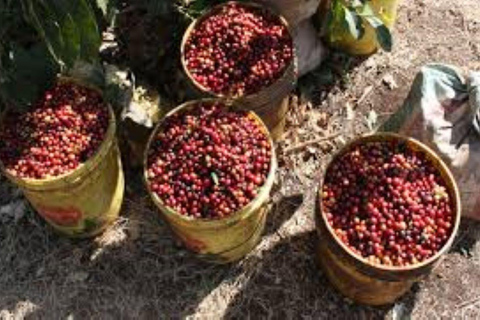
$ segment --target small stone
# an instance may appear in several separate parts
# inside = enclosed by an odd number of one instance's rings
[[[83,282],[88,279],[89,275],[89,273],[83,271],[80,271],[72,273],[68,276],[68,280],[72,282]]]
[[[18,202],[17,202],[15,207],[14,210],[13,217],[14,215],[15,222],[17,222],[22,219],[25,215],[26,211],[26,204],[24,201],[20,201]]]

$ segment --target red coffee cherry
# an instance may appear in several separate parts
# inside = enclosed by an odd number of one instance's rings
[[[165,205],[172,208],[181,214],[201,218],[220,218],[231,215],[246,205],[256,197],[258,190],[265,182],[270,169],[272,152],[268,136],[260,125],[244,111],[233,111],[218,103],[204,103],[186,111],[182,111],[166,118],[152,143],[148,154],[147,179],[152,190]]]
[[[328,171],[322,192],[325,214],[337,237],[354,252],[372,263],[390,266],[404,266],[417,264],[433,256],[444,246],[451,234],[454,221],[451,197],[448,193],[446,185],[439,171],[422,153],[411,150],[403,143],[381,142],[371,142],[356,147],[339,158]]]
[[[197,82],[207,89],[214,93],[232,96],[238,96],[252,94],[269,85],[282,76],[286,68],[290,65],[293,58],[293,42],[289,31],[279,18],[261,9],[231,3],[222,7],[220,11],[199,23],[190,35],[185,46],[185,59],[187,68]]]
[[[99,93],[93,90],[71,83],[64,83],[56,85],[45,93],[43,97],[26,113],[8,112],[0,132],[0,159],[10,173],[21,178],[42,179],[61,175],[71,172],[94,155],[103,140],[109,124],[109,116],[108,109]]]

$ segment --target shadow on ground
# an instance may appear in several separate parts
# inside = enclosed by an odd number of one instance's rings
[[[128,194],[121,220],[103,236],[94,240],[74,241],[55,236],[33,212],[6,218],[0,216],[0,311],[0,317],[65,318],[72,314],[76,319],[179,318],[195,313],[200,318],[212,318],[196,310],[206,301],[210,302],[206,311],[225,310],[226,318],[281,318],[360,319],[383,318],[402,305],[406,316],[414,308],[413,317],[453,318],[452,313],[456,310],[478,310],[479,264],[478,223],[472,225],[466,237],[461,235],[455,248],[436,271],[422,284],[420,292],[411,292],[393,307],[377,308],[361,307],[350,303],[337,294],[316,266],[313,257],[314,234],[311,222],[303,231],[283,239],[279,230],[297,209],[298,200],[271,216],[264,239],[281,238],[257,257],[255,251],[243,261],[229,266],[216,266],[203,263],[176,246],[165,226],[160,222],[146,195],[131,188]],[[379,54],[367,66],[351,68],[348,61],[330,61],[313,73],[313,79],[304,78],[308,87],[304,89],[315,106],[332,97],[325,110],[340,110],[352,99],[360,100],[370,85],[373,93],[358,106],[363,110],[374,108],[379,112],[393,111],[405,98],[412,78],[420,66],[430,61],[443,61],[471,68],[478,62],[478,24],[474,20],[478,7],[476,0],[457,2],[428,0],[404,2],[396,31],[398,41],[393,55]],[[118,55],[118,62],[123,62],[139,74],[146,68],[151,71],[145,80],[154,84],[161,92],[170,93],[169,99],[177,103],[189,97],[187,90],[182,88],[180,79],[176,49],[162,51],[161,44],[178,41],[183,30],[172,30],[168,19],[152,19],[152,26],[142,27],[145,13],[125,8],[123,30],[132,31],[120,40],[131,44],[130,52]],[[381,84],[382,77],[389,73],[397,79],[398,89],[390,89]],[[220,288],[226,283],[240,284],[234,293]],[[8,202],[11,197],[0,192],[0,204]],[[153,44],[153,50],[139,45]],[[251,274],[244,280],[240,280],[245,273]],[[210,300],[213,293],[218,293],[215,300]],[[348,78],[343,70],[350,70]]]
[[[249,282],[230,304],[225,316],[226,319],[260,318],[265,319],[296,319],[300,318],[315,319],[383,319],[390,312],[391,306],[376,308],[356,305],[344,298],[331,286],[323,272],[317,266],[314,256],[314,247],[316,239],[315,231],[311,231],[283,240],[264,256],[262,265]],[[405,305],[404,313],[408,314],[412,309],[415,294],[415,289],[401,300]]]
[[[167,316],[171,318],[181,318],[194,313],[199,303],[222,282],[232,280],[244,271],[236,264],[224,266],[214,265],[202,262],[180,247],[172,238],[169,231],[158,218],[156,210],[147,195],[139,190],[140,186],[136,183],[129,183],[122,216],[104,235],[91,240],[71,240],[55,235],[41,219],[31,210],[23,217],[17,221],[0,222],[0,311],[0,319],[9,315],[36,318],[64,318],[71,315],[79,319],[121,319],[130,318],[157,319]],[[285,198],[277,205],[284,210],[273,214],[267,225],[265,235],[273,233],[295,210],[301,200]]]
[[[27,315],[32,318],[64,318],[70,315],[80,319],[157,319],[167,316],[175,319],[193,315],[199,318],[212,318],[211,313],[220,308],[223,316],[228,319],[249,318],[378,319],[391,318],[393,311],[408,316],[417,305],[418,286],[394,305],[378,308],[359,306],[343,298],[330,284],[315,262],[314,251],[316,236],[312,229],[286,237],[284,229],[296,224],[297,218],[305,215],[302,196],[281,197],[270,216],[264,236],[258,248],[243,260],[231,265],[221,266],[205,263],[195,258],[176,244],[159,218],[147,195],[134,189],[129,192],[121,219],[99,239],[81,241],[65,239],[52,233],[43,222],[30,212],[16,222],[1,222],[0,230],[0,309],[13,315]],[[453,252],[468,253],[478,238],[471,232],[479,224],[465,224]],[[226,283],[237,284],[233,291]],[[426,287],[432,286],[433,282],[428,280]],[[431,277],[439,277],[435,272]]]

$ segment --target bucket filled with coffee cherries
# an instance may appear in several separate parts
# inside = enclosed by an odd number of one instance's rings
[[[219,98],[224,98],[233,100],[244,107],[257,113],[272,132],[274,138],[279,137],[283,131],[285,120],[285,116],[288,110],[288,96],[295,86],[297,75],[297,70],[294,46],[289,26],[285,19],[264,6],[257,4],[235,2],[231,1],[215,7],[203,16],[192,23],[185,33],[181,48],[182,66],[189,80],[200,92]]]
[[[324,180],[320,188],[316,205],[316,219],[319,238],[317,258],[330,280],[338,290],[353,300],[364,304],[379,305],[391,303],[409,289],[413,283],[429,273],[451,246],[459,226],[461,213],[459,192],[454,179],[448,168],[434,152],[416,140],[394,134],[379,133],[354,140],[338,153],[327,168]]]
[[[33,207],[54,229],[69,236],[78,237],[86,237],[98,234],[117,218],[123,198],[124,188],[124,177],[115,134],[116,124],[112,109],[104,100],[101,92],[97,89],[68,78],[59,78],[55,85],[44,93],[42,97],[24,113],[9,109],[2,115],[0,133],[0,164],[3,174],[21,189]]]
[[[168,224],[173,232],[187,248],[204,258],[214,262],[225,263],[240,259],[256,245],[263,231],[268,210],[270,191],[274,181],[277,164],[273,144],[267,129],[261,120],[253,112],[238,109],[220,100],[205,99],[185,103],[173,110],[158,124],[151,137],[146,151],[144,176],[147,188],[162,217]]]

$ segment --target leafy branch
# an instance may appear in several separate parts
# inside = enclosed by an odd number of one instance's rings
[[[76,63],[80,61],[98,65],[99,57],[98,53],[101,42],[101,37],[93,10],[87,0],[0,0],[0,56],[0,108],[7,106],[21,107],[30,104],[49,86],[58,72],[67,72],[74,67]]]
[[[330,4],[330,8],[327,19],[328,19],[327,26],[331,34],[347,32],[356,40],[360,40],[364,37],[366,25],[372,27],[375,31],[377,40],[380,46],[386,51],[390,52],[392,49],[393,42],[391,33],[382,20],[375,12],[370,4],[371,0],[332,0]]]
[[[199,17],[212,7],[226,1],[218,0],[177,0],[175,5],[177,10],[186,17],[190,20],[193,20]]]

